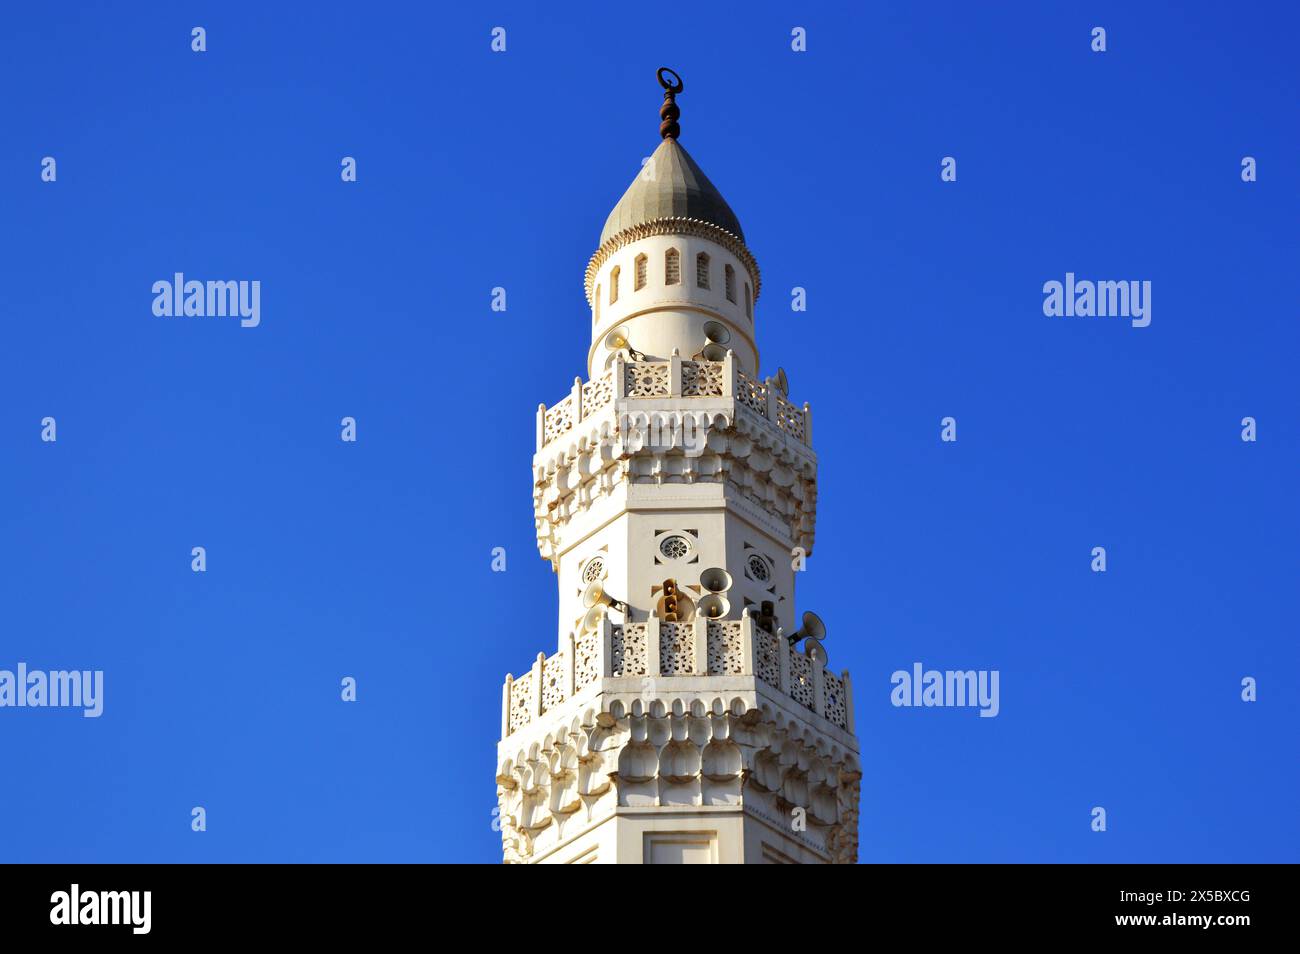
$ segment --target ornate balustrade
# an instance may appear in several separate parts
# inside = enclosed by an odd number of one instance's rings
[[[669,623],[653,618],[645,622],[612,624],[606,618],[598,629],[576,636],[570,633],[567,647],[548,658],[540,652],[531,669],[518,678],[507,675],[503,689],[502,739],[520,729],[603,678],[634,677],[681,678],[699,676],[753,676],[841,728],[853,733],[850,679],[847,670],[837,676],[811,656],[791,648],[785,639],[756,626],[747,614],[739,620],[710,621],[702,618],[686,623]]]
[[[729,398],[770,422],[793,439],[806,444],[812,443],[809,404],[798,407],[774,388],[745,374],[729,352],[723,362],[693,361],[674,356],[667,361],[625,361],[620,354],[603,374],[586,383],[575,377],[571,393],[553,407],[539,405],[537,416],[537,450],[541,449],[616,400],[650,398]]]

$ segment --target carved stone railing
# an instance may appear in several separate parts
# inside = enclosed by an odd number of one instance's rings
[[[808,404],[798,407],[777,390],[745,374],[729,351],[725,359],[717,362],[685,360],[675,355],[666,361],[625,361],[620,354],[603,374],[586,383],[575,377],[569,396],[552,406],[539,405],[537,413],[537,451],[617,400],[653,398],[729,398],[770,422],[793,439],[806,444],[811,444],[811,413]]]
[[[668,623],[652,618],[645,622],[612,624],[606,618],[596,630],[568,638],[566,648],[549,657],[539,653],[531,669],[518,678],[507,675],[503,689],[502,739],[568,701],[601,678],[629,677],[674,679],[707,676],[752,676],[843,729],[854,732],[849,672],[837,675],[818,663],[816,657],[793,649],[784,638],[756,626],[746,612],[741,619],[712,621],[701,618],[685,623]]]

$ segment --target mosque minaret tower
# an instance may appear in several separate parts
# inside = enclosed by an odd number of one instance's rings
[[[761,276],[736,214],[678,140],[680,77],[662,69],[661,142],[609,215],[584,275],[592,322],[586,381],[576,377],[562,400],[538,407],[532,485],[538,546],[559,582],[558,646],[503,686],[497,781],[504,860],[508,863],[851,863],[856,861],[860,769],[849,674],[828,669],[820,619],[795,607],[795,579],[813,549],[818,484],[809,406],[790,401],[783,371],[763,377],[755,330]]]

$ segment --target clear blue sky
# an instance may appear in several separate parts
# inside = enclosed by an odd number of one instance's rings
[[[821,472],[818,541],[798,596],[829,623],[831,664],[852,670],[863,765],[861,859],[871,861],[1299,861],[1297,578],[1300,552],[1297,285],[1300,154],[1294,6],[1181,3],[849,4],[712,6],[375,4],[103,4],[82,12],[15,5],[1,37],[0,253],[5,337],[0,366],[0,665],[105,670],[105,715],[94,721],[65,710],[0,710],[0,861],[499,861],[493,777],[502,677],[555,648],[555,578],[534,550],[529,471],[537,402],[554,403],[583,368],[589,323],[580,282],[605,216],[657,142],[658,65],[684,75],[682,141],[736,209],[765,278],[756,316],[766,367],[785,366],[795,400],[812,402]],[[891,707],[889,675],[913,664],[1001,671],[1001,715]],[[261,326],[153,317],[151,284],[173,274],[262,282]],[[1042,284],[1065,276],[1152,281],[1152,325],[1043,316]],[[339,702],[342,676],[358,678],[360,702]],[[939,443],[939,420],[957,417],[959,442]],[[340,182],[340,157],[357,157],[359,182]],[[941,157],[958,158],[958,182],[940,183]],[[207,547],[208,572],[190,572],[190,547]],[[342,416],[358,419],[358,443],[339,441]],[[808,53],[790,52],[791,27],[808,29]],[[1107,547],[1109,572],[1090,572],[1090,550]],[[1242,677],[1258,678],[1259,702],[1239,700]],[[1089,831],[1091,807],[1108,809],[1108,832]],[[790,311],[791,287],[808,288],[808,312]],[[1244,155],[1258,158],[1259,182],[1240,181]],[[41,157],[57,158],[57,183],[40,182]],[[1106,27],[1109,52],[1091,53],[1089,32]],[[193,26],[207,28],[208,53],[190,52]],[[508,289],[508,312],[489,310],[492,287]],[[57,418],[58,443],[39,441],[44,416]],[[194,805],[208,809],[208,832],[190,832]],[[1259,420],[1256,444],[1238,438],[1245,415]],[[489,572],[495,546],[507,548],[508,572]],[[507,53],[488,49],[496,25],[507,28]]]

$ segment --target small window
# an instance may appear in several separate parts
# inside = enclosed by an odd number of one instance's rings
[[[661,554],[666,558],[672,560],[678,560],[688,555],[692,549],[685,537],[674,535],[661,539],[659,547]]]
[[[752,300],[750,287],[747,281],[744,285],[745,297],[745,312],[747,317],[752,321]]]
[[[617,302],[618,298],[618,289],[620,274],[620,268],[616,266],[612,270],[610,276],[611,280],[611,284],[609,302],[611,305]]]
[[[601,286],[597,285],[594,298],[594,322],[598,324],[600,319],[600,306],[602,290]]]
[[[735,274],[733,266],[727,264],[724,269],[725,289],[726,299],[732,303],[736,303]]]
[[[646,285],[647,263],[647,259],[646,255],[642,254],[637,256],[635,260],[634,283],[634,291],[643,289]]]
[[[584,584],[588,584],[605,578],[606,574],[604,560],[602,556],[596,556],[588,561],[583,570],[581,577]]]
[[[680,256],[678,250],[674,248],[667,249],[665,257],[665,285],[675,285],[681,283]]]
[[[709,267],[710,259],[707,253],[700,253],[697,255],[696,268],[696,279],[698,288],[708,290],[710,286],[709,283]]]

